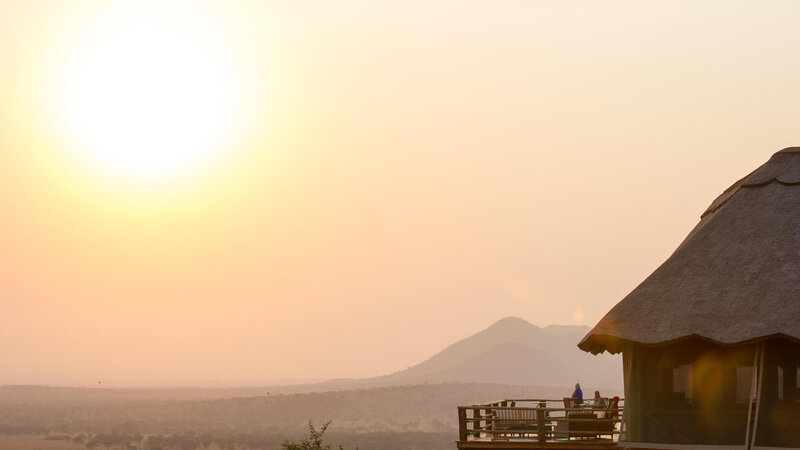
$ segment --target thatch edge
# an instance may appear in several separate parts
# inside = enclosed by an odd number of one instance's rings
[[[682,336],[671,340],[659,342],[647,342],[624,339],[612,335],[604,334],[592,334],[591,333],[584,338],[577,345],[579,349],[596,355],[607,351],[611,354],[617,354],[623,351],[627,347],[635,346],[650,347],[657,347],[666,346],[689,340],[699,340],[714,344],[723,347],[733,347],[749,345],[768,340],[777,339],[783,339],[800,344],[800,339],[783,333],[776,333],[735,342],[726,342],[718,341],[702,335],[696,334]]]

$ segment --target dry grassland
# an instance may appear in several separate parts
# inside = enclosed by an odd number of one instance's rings
[[[76,450],[81,449],[85,450],[85,446],[76,444],[71,441],[55,441],[45,440],[43,435],[0,435],[0,449],[7,450]]]

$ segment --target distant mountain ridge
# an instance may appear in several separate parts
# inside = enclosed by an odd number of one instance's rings
[[[542,328],[517,317],[506,317],[474,335],[458,341],[419,364],[388,375],[358,380],[349,379],[331,380],[321,385],[348,385],[368,387],[407,384],[463,382],[492,383],[537,386],[563,386],[567,395],[575,382],[581,382],[585,389],[609,389],[620,391],[622,384],[622,365],[619,356],[588,354],[577,348],[577,344],[591,328],[584,326],[552,325]]]
[[[485,383],[546,388],[569,395],[575,382],[581,382],[586,396],[599,389],[604,394],[622,394],[622,358],[608,354],[592,355],[578,349],[577,344],[590,330],[588,326],[568,325],[551,325],[539,327],[517,317],[507,317],[496,322],[487,328],[452,344],[416,365],[387,375],[357,379],[340,379],[291,385],[257,385],[251,381],[248,386],[228,387],[197,386],[182,388],[161,387],[130,389],[109,387],[107,394],[113,391],[122,397],[141,398],[202,399],[256,396],[267,394],[288,394],[351,390],[393,386],[456,383]],[[46,390],[51,388],[31,386],[17,386],[10,390],[28,399],[33,398],[24,392],[39,393],[48,397],[56,394],[86,396],[92,398],[100,394],[96,388]]]

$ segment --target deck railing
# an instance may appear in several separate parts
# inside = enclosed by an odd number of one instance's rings
[[[576,444],[584,443],[617,442],[620,434],[624,399],[615,408],[583,406],[574,408],[564,408],[564,400],[540,399],[506,399],[489,403],[458,407],[459,429],[459,441],[529,441],[542,443],[572,440]]]

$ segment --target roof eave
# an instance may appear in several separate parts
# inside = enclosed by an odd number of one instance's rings
[[[657,347],[666,346],[677,343],[690,340],[699,340],[723,347],[734,347],[750,345],[765,341],[777,339],[783,339],[800,344],[800,337],[793,336],[782,333],[775,333],[773,334],[755,337],[735,342],[726,342],[718,341],[708,337],[697,334],[683,336],[669,340],[657,342],[646,342],[624,339],[614,335],[593,334],[585,337],[577,346],[582,350],[596,355],[607,351],[611,354],[617,354],[633,346],[650,347]]]

